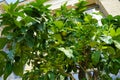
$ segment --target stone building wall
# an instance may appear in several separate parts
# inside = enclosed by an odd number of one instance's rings
[[[119,15],[120,15],[120,0],[97,0],[97,3],[100,7],[100,9],[104,14],[106,16],[109,14],[114,16]]]

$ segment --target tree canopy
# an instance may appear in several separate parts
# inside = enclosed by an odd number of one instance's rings
[[[48,9],[50,5],[44,5],[45,0],[37,0],[33,2],[18,7],[18,0],[16,3],[12,3],[8,5],[4,5],[5,12],[0,15],[0,27],[2,27],[0,42],[0,76],[2,76],[3,74],[4,80],[6,80],[9,75],[13,72],[17,75],[21,76],[23,80],[66,80],[70,79],[71,80],[75,80],[73,73],[78,73],[78,78],[84,80],[88,79],[85,74],[88,74],[87,69],[92,69],[93,75],[89,73],[89,80],[95,79],[94,80],[102,79],[100,80],[113,80],[109,75],[110,73],[115,74],[119,73],[120,65],[120,16],[116,16],[114,17],[110,15],[107,17],[102,19],[102,26],[99,25],[97,20],[90,15],[84,12],[87,9],[85,1],[79,1],[79,3],[75,5],[75,8],[66,8],[66,4],[62,5],[60,9],[53,11]],[[24,71],[25,64],[32,65],[32,69],[29,71]],[[4,51],[4,47],[8,49],[8,51]]]

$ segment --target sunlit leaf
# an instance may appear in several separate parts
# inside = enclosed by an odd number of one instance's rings
[[[57,26],[60,30],[64,25],[62,21],[55,21],[54,23],[56,26],[56,28]]]
[[[100,37],[101,40],[108,44],[111,44],[112,42],[112,37],[110,36],[104,36]]]
[[[63,43],[62,38],[63,37],[59,34],[54,34],[55,40],[56,40],[60,43]]]
[[[69,58],[73,58],[74,57],[72,49],[68,48],[65,48],[61,47],[63,48],[59,48],[57,49],[63,52],[64,52],[65,55]]]
[[[5,11],[8,11],[9,10],[9,6],[7,4],[3,4],[3,7]]]
[[[120,29],[119,27],[116,31],[116,36],[120,35]]]
[[[111,36],[115,36],[116,32],[115,33],[115,29],[111,28],[110,30],[110,34]]]
[[[115,45],[119,50],[120,48],[120,42],[115,40],[113,41],[115,44]]]
[[[120,49],[120,35],[113,37],[113,42],[114,42],[116,47],[119,49]]]

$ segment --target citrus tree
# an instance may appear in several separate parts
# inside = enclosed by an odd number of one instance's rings
[[[5,9],[4,13],[0,15],[0,19],[1,21],[0,25],[2,29],[0,41],[0,76],[2,76],[3,74],[4,80],[6,80],[9,75],[13,72],[17,75],[22,77],[23,80],[66,80],[70,79],[71,80],[75,80],[73,73],[78,73],[79,80],[85,80],[87,79],[92,80],[92,79],[96,80],[100,79],[105,80],[113,80],[109,75],[110,73],[117,74],[120,68],[120,30],[119,25],[120,20],[119,16],[115,17],[109,16],[107,18],[103,18],[102,21],[103,25],[99,27],[97,20],[90,15],[84,12],[87,9],[85,1],[79,1],[79,3],[75,5],[75,8],[66,8],[66,4],[62,5],[60,9],[53,11],[49,10],[50,5],[42,5],[46,0],[37,0],[33,2],[18,7],[18,0],[16,3],[12,3],[8,5],[4,5],[4,9]],[[32,64],[32,69],[28,71],[24,71],[25,64],[29,65]]]

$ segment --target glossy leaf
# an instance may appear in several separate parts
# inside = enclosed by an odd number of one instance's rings
[[[113,42],[114,42],[116,47],[119,49],[120,49],[120,35],[113,37]]]
[[[66,49],[64,48],[59,48],[57,49],[63,52],[64,52],[65,55],[69,58],[73,58],[74,57],[73,52],[71,49],[67,48]]]
[[[108,44],[111,44],[112,42],[112,37],[110,36],[104,36],[100,37],[101,40]]]

